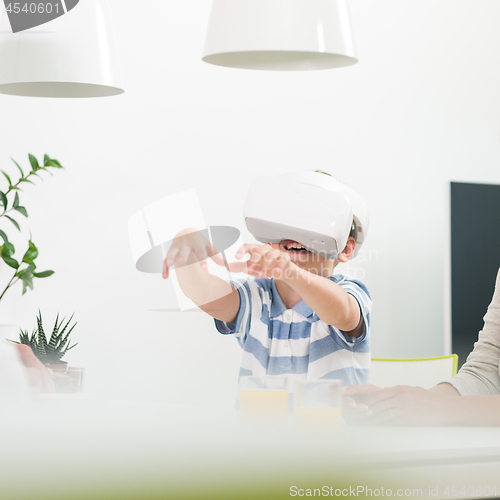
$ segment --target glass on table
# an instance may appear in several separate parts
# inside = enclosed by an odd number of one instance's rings
[[[52,373],[52,378],[57,393],[68,394],[77,394],[81,393],[83,389],[83,385],[85,369],[76,367],[68,367],[67,369],[59,372],[54,370]]]
[[[295,381],[294,386],[294,418],[295,426],[302,430],[308,430],[316,432],[337,432],[342,422],[342,381],[334,379],[327,379],[325,380],[303,380]]]
[[[239,403],[240,411],[240,420],[244,425],[266,427],[286,427],[288,419],[288,377],[258,376],[242,376],[240,379]]]
[[[66,373],[70,378],[72,380],[72,384],[70,386],[70,390],[67,392],[76,393],[81,393],[83,390],[83,386],[85,369],[78,367],[68,367]]]

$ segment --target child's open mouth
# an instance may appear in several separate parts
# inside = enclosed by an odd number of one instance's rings
[[[306,254],[310,252],[301,244],[295,241],[291,240],[285,240],[281,242],[281,244],[285,250],[291,253],[298,254]]]

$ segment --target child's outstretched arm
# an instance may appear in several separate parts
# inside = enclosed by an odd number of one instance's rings
[[[352,337],[360,337],[364,331],[364,326],[359,305],[356,299],[336,283],[326,278],[302,269],[292,262],[288,253],[274,248],[269,245],[250,244],[242,247],[236,255],[237,259],[243,257],[246,253],[250,254],[250,259],[246,262],[233,263],[229,265],[229,270],[237,272],[245,272],[253,276],[273,278],[284,282],[299,294],[302,299],[314,310],[321,320],[327,324],[346,332]]]
[[[360,337],[364,331],[364,325],[362,319],[359,305],[356,299],[336,283],[326,278],[301,269],[297,266],[290,262],[288,269],[290,269],[289,273],[284,273],[282,280],[298,293],[303,299],[316,313],[323,322],[345,332],[349,332],[349,336],[354,337]]]
[[[240,306],[240,299],[236,288],[224,280],[209,273],[207,259],[210,258],[219,265],[226,266],[220,254],[216,254],[214,249],[209,240],[204,237],[199,230],[191,228],[180,231],[175,237],[164,261],[163,274],[164,280],[169,277],[171,267],[175,265],[177,278],[183,293],[195,303],[198,307],[211,316],[225,322],[234,323]]]

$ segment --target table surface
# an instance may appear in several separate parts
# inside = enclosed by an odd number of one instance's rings
[[[390,489],[395,497],[397,491],[402,490],[401,497],[436,498],[481,498],[500,495],[500,428],[452,427],[343,427],[335,434],[297,432],[292,426],[279,429],[241,427],[234,411],[165,405],[152,402],[118,401],[88,396],[46,398],[35,415],[4,417],[0,424],[0,482],[2,491],[10,499],[66,498],[69,490],[75,498],[245,498],[289,498],[291,493],[317,489],[324,496],[336,497],[335,491],[342,487],[350,497],[357,488],[365,488],[358,496],[370,497],[366,489]]]

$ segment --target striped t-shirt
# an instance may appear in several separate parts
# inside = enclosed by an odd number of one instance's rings
[[[327,378],[341,379],[345,386],[356,384],[363,384],[368,382],[370,359],[370,344],[369,339],[370,323],[371,297],[365,285],[354,279],[349,279],[342,275],[333,275],[328,278],[336,283],[357,300],[365,326],[363,335],[358,338],[349,337],[342,331],[322,321],[303,299],[291,309],[287,309],[278,293],[274,279],[254,279],[232,281],[240,295],[240,305],[236,321],[234,325],[219,320],[215,321],[218,331],[223,334],[235,334],[243,350],[240,376],[290,375],[296,378],[316,379]]]

